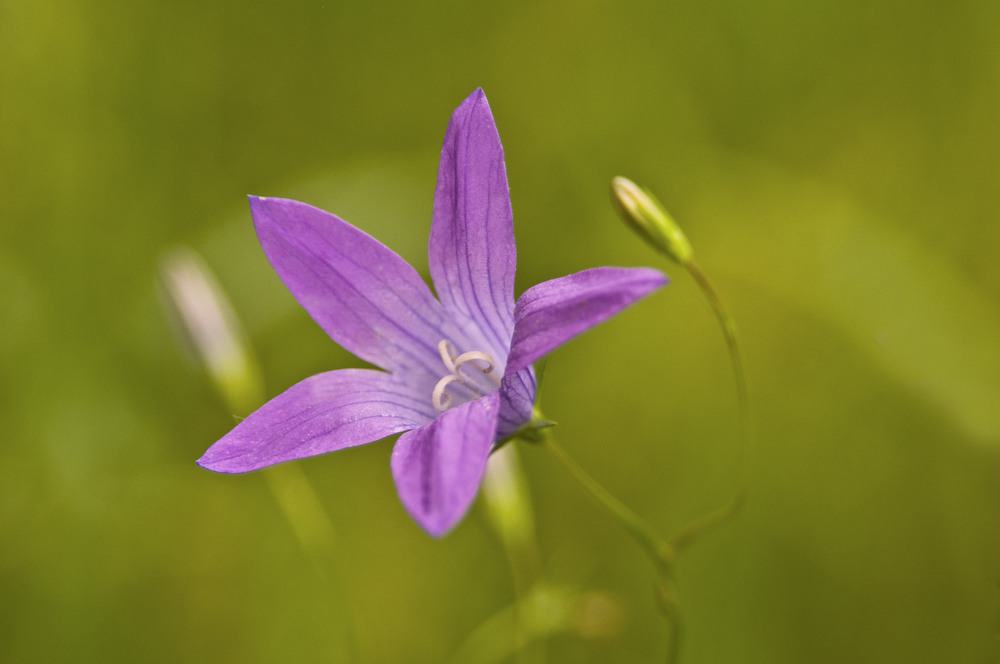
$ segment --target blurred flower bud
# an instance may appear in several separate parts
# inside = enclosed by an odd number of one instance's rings
[[[262,388],[259,370],[232,307],[208,267],[195,251],[187,248],[176,248],[167,253],[160,261],[160,281],[163,287],[163,299],[185,344],[206,371],[228,407],[236,413],[245,414],[257,407],[262,399]]]
[[[611,196],[613,205],[626,223],[651,245],[682,265],[687,265],[692,259],[692,248],[684,233],[658,200],[650,193],[627,178],[619,176],[612,179]]]

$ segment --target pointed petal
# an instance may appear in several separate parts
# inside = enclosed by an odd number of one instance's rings
[[[507,374],[521,370],[570,339],[615,315],[636,301],[666,284],[668,278],[658,271],[646,268],[622,268],[604,267],[587,270],[539,284],[526,291],[518,300],[515,315],[515,331],[506,369]]]
[[[414,520],[432,536],[439,537],[450,531],[466,513],[477,493],[494,440],[497,426],[499,391],[476,400],[467,402],[445,412],[429,424],[399,437],[392,454],[391,467],[401,501]]]
[[[332,214],[300,202],[284,199],[251,197],[250,202],[257,234],[268,259],[292,294],[333,340],[358,357],[390,371],[418,371],[439,374],[437,343],[444,336],[441,330],[447,320],[445,312],[416,271],[394,252],[370,236]]]
[[[210,470],[227,473],[244,473],[281,462],[320,454],[367,443],[426,424],[435,414],[429,400],[413,393],[387,373],[373,370],[348,369],[328,372],[311,377],[293,386],[258,409],[217,442],[198,460],[198,464]]]
[[[506,357],[513,329],[514,281],[516,254],[509,190],[501,144],[487,100],[481,89],[477,89],[454,111],[446,133],[440,163],[429,246],[429,265],[436,292],[442,303],[456,319],[472,321],[482,332],[483,339],[470,339],[495,357]]]

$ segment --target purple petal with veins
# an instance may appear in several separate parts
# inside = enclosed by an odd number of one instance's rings
[[[401,435],[393,450],[391,461],[392,473],[403,505],[415,520],[433,536],[440,537],[452,528],[467,511],[477,493],[496,434],[497,426],[499,392],[494,392],[489,396],[465,403],[445,412],[430,424]]]
[[[420,393],[386,373],[373,370],[348,369],[328,372],[307,378],[271,400],[244,420],[210,448],[198,462],[202,467],[219,472],[238,473],[251,471],[278,463],[333,451],[367,443],[426,424],[437,415]]]
[[[507,366],[507,373],[519,371],[572,338],[615,315],[639,299],[664,286],[669,281],[661,272],[647,268],[624,268],[602,267],[587,270],[538,284],[521,295],[515,311],[515,331]]]
[[[440,162],[429,245],[429,267],[436,291],[445,308],[458,320],[466,320],[477,328],[472,340],[495,357],[505,357],[513,332],[514,286],[516,255],[512,213],[502,147],[487,100],[482,90],[477,90],[460,105],[453,114],[446,133]]]

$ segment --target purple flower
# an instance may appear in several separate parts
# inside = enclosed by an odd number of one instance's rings
[[[566,341],[614,315],[668,281],[659,271],[641,268],[597,268],[541,283],[514,300],[516,253],[509,190],[499,136],[484,93],[479,88],[453,112],[442,150],[429,244],[429,265],[437,299],[412,266],[383,244],[334,215],[294,200],[250,197],[255,229],[268,259],[292,294],[336,343],[382,370],[338,369],[307,378],[265,404],[217,442],[197,462],[206,469],[239,474],[282,462],[361,445],[401,432],[392,454],[391,468],[402,503],[414,519],[432,536],[444,535],[462,518],[476,495],[489,456],[496,443],[531,425],[537,384],[531,364]]]

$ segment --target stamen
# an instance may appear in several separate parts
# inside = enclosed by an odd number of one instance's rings
[[[436,385],[432,393],[432,404],[435,409],[442,412],[446,410],[450,407],[452,400],[451,394],[446,391],[447,385],[458,380],[455,375],[449,374],[441,379]]]
[[[467,363],[476,360],[486,363],[486,367],[476,367],[484,374],[489,376],[498,387],[500,385],[499,380],[492,373],[495,367],[495,363],[492,357],[486,353],[479,351],[468,351],[460,355],[454,359],[454,366],[456,370],[460,368]]]
[[[457,351],[452,343],[446,339],[442,339],[437,346],[443,363],[450,374],[456,374],[456,368],[454,362],[456,358]]]
[[[484,373],[488,373],[492,371],[494,367],[494,363],[492,357],[485,353],[480,351],[468,351],[454,358],[454,366],[457,368],[468,362],[475,360],[479,360],[485,362],[487,366],[481,369]]]
[[[460,370],[467,365],[477,370],[491,379],[493,383],[499,387],[500,383],[499,379],[492,373],[496,367],[495,362],[489,354],[479,351],[469,351],[458,355],[453,343],[446,339],[442,339],[438,345],[439,354],[448,373],[437,382],[432,393],[432,404],[435,409],[442,412],[448,409],[453,401],[452,394],[447,391],[448,385],[457,382],[478,397],[484,396],[484,392],[472,376],[464,373]],[[486,365],[481,367],[478,362]]]

